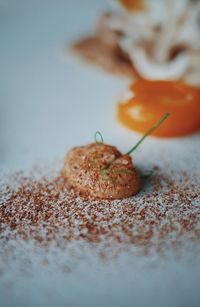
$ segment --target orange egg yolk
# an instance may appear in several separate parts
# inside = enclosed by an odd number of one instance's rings
[[[126,10],[131,11],[143,10],[145,7],[145,5],[144,0],[118,0],[123,6]]]
[[[117,107],[117,118],[123,125],[133,130],[144,133],[154,125],[160,117],[167,112],[171,112],[168,118],[158,129],[153,132],[153,136],[166,137],[175,137],[190,134],[200,129],[200,89],[185,84],[179,81],[154,81],[140,80],[130,85],[125,98],[120,101]]]

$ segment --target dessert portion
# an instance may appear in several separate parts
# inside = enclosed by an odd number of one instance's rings
[[[131,156],[130,156],[143,141],[146,137],[159,127],[164,120],[169,116],[169,113],[165,113],[157,123],[153,125],[135,145],[125,154],[121,154],[116,147],[104,144],[102,135],[98,130],[95,134],[96,143],[94,143],[79,147],[75,147],[68,152],[65,158],[62,173],[66,179],[66,183],[70,190],[84,198],[101,199],[123,199],[134,195],[138,192],[140,185],[139,177],[133,165]],[[97,141],[97,135],[101,136],[101,142]]]
[[[121,199],[135,195],[139,189],[139,178],[135,169],[133,166],[131,157],[128,154],[122,155],[114,146],[106,145],[102,143],[94,143],[71,149],[66,156],[64,162],[63,173],[66,177],[68,186],[80,194],[83,198],[106,199]]]
[[[181,80],[191,84],[200,86],[200,25],[199,21],[200,9],[200,2],[196,0],[162,0],[158,1],[146,0],[111,0],[112,7],[110,11],[103,14],[100,18],[97,27],[96,33],[92,36],[80,40],[72,45],[72,50],[84,58],[114,73],[119,73],[134,78],[168,80]]]
[[[117,117],[120,123],[132,130],[143,133],[150,128],[161,115],[167,112],[171,112],[170,120],[152,134],[161,137],[176,137],[194,133],[200,129],[200,109],[199,105],[200,95],[200,1],[194,0],[162,0],[158,1],[146,0],[111,0],[112,9],[101,16],[97,26],[96,33],[92,36],[84,38],[72,44],[71,49],[80,56],[100,66],[113,73],[118,73],[131,77],[132,83],[117,106]]]
[[[133,82],[125,92],[117,106],[117,118],[125,127],[138,132],[143,133],[152,126],[155,121],[164,113],[169,111],[171,115],[167,122],[166,122],[152,133],[154,136],[165,137],[175,137],[190,134],[199,130],[200,128],[200,89],[186,84],[180,81],[161,81],[139,80],[140,81]]]

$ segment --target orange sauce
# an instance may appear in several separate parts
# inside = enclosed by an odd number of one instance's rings
[[[135,83],[131,84],[125,98],[121,100],[117,107],[117,118],[123,125],[132,130],[144,133],[153,126],[160,117],[167,112],[171,112],[168,118],[158,129],[153,132],[153,136],[166,137],[172,137],[181,136],[192,133],[200,129],[200,89],[189,85],[187,85],[180,81],[154,81],[140,80]]]
[[[143,10],[145,7],[145,5],[144,0],[118,0],[123,6],[126,10],[131,11]]]

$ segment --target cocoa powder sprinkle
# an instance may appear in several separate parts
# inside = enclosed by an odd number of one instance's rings
[[[128,249],[132,246],[142,249],[145,254],[152,250],[165,253],[169,248],[173,249],[185,245],[189,240],[199,244],[200,238],[200,187],[197,174],[189,175],[183,172],[167,175],[156,166],[150,179],[150,188],[145,188],[136,196],[122,200],[106,201],[99,201],[84,200],[73,196],[66,187],[65,178],[60,174],[53,178],[43,177],[39,179],[15,174],[15,185],[1,186],[0,211],[0,242],[18,239],[31,240],[45,248],[54,243],[58,248],[67,246],[69,242],[78,241],[97,246],[102,246],[102,250],[99,250],[99,255],[104,254],[106,245],[111,250],[115,245],[124,246]]]

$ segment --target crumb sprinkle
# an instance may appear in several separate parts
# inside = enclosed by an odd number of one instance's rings
[[[38,179],[31,177],[25,177],[16,174],[14,177],[17,182],[17,186],[8,185],[1,188],[0,209],[0,242],[4,242],[18,238],[27,241],[31,240],[45,248],[52,244],[62,248],[75,241],[82,242],[99,247],[99,255],[105,253],[105,246],[114,249],[115,244],[124,246],[128,249],[135,246],[147,254],[151,250],[164,253],[170,248],[174,249],[184,245],[187,241],[200,242],[200,188],[197,175],[191,176],[183,172],[176,174],[176,179],[173,173],[169,176],[162,172],[159,168],[155,167],[151,179],[151,188],[140,192],[137,196],[121,200],[108,201],[95,200],[84,200],[71,194],[66,186],[64,177],[60,174],[54,178],[42,177]]]

